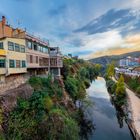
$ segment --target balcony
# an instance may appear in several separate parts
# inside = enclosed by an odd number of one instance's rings
[[[36,42],[45,46],[49,46],[49,40],[43,39],[42,39],[39,37],[37,37],[31,34],[26,32],[26,39],[28,39]]]
[[[49,51],[50,57],[55,57],[60,56],[61,58],[62,55],[59,49],[59,47],[53,47],[49,48]]]
[[[55,67],[53,68],[58,67],[63,67],[63,62],[61,58],[50,58],[50,67]]]

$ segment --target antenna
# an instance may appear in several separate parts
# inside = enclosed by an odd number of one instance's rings
[[[21,22],[18,18],[17,23],[18,27],[20,27],[21,23]]]

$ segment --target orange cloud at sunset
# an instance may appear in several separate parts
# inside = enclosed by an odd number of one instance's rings
[[[119,47],[113,47],[112,45],[112,48],[106,49],[101,52],[101,51],[95,53],[90,55],[90,58],[94,58],[109,55],[107,56],[112,55],[118,55],[122,54],[136,51],[140,51],[140,33],[139,35],[137,34],[138,35],[128,36],[124,39],[123,43],[118,46]]]

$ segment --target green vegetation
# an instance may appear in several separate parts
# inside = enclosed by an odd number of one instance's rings
[[[106,85],[109,92],[111,94],[116,105],[121,107],[122,106],[126,103],[126,94],[124,80],[124,78],[121,74],[120,76],[117,83],[112,80],[112,78],[115,74],[114,67],[115,69],[115,65],[114,62],[111,62],[111,64],[108,64],[107,67],[105,77],[106,81]]]
[[[113,77],[115,73],[114,68],[115,68],[114,63],[113,61],[112,63],[107,65],[106,76],[109,77]]]
[[[111,78],[107,78],[106,81],[106,85],[109,92],[111,94],[116,105],[121,107],[122,106],[126,103],[126,93],[125,89],[124,80],[123,76],[121,74],[120,78],[119,78],[117,83],[112,80]]]
[[[112,79],[106,79],[106,85],[110,94],[115,95],[115,93],[117,85]]]
[[[68,92],[70,96],[73,100],[75,103],[78,100],[83,100],[86,96],[86,87],[87,89],[90,85],[90,82],[92,82],[92,80],[95,80],[99,74],[99,72],[101,68],[101,66],[97,64],[95,65],[92,64],[88,62],[80,60],[65,59],[64,62],[64,66],[63,71],[65,88],[67,92]]]
[[[130,88],[131,89],[135,92],[140,96],[140,78],[138,77],[133,77],[125,76],[125,81],[126,83]]]
[[[116,88],[116,100],[117,104],[122,106],[123,105],[125,104],[126,100],[126,94],[124,80],[123,76],[121,75],[119,79],[118,80]]]
[[[91,81],[93,80],[99,75],[100,65],[94,65],[82,60],[64,59],[64,67],[62,70],[63,80],[57,79],[53,80],[52,76],[48,76],[48,78],[32,77],[30,78],[28,83],[32,86],[34,90],[32,96],[28,99],[18,99],[16,108],[11,112],[4,122],[5,128],[5,135],[7,140],[65,140],[69,139],[72,140],[76,140],[80,139],[81,129],[81,122],[83,123],[85,128],[90,129],[91,125],[89,121],[87,122],[83,119],[84,115],[82,109],[76,109],[76,104],[75,106],[76,101],[81,101],[85,100],[86,96],[86,88],[89,87]]]

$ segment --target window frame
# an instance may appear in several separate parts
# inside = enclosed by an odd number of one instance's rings
[[[9,59],[9,68],[15,68],[15,60],[11,59]],[[12,66],[11,63],[11,62],[13,62]]]
[[[27,41],[27,45],[28,49],[32,49],[32,42],[31,41]]]
[[[4,59],[0,59],[0,68],[5,68],[6,66],[6,60]],[[5,61],[4,62],[3,66],[1,66],[1,61]]]
[[[21,68],[21,61],[20,60],[16,60],[16,68]]]
[[[22,68],[26,68],[26,61],[24,60],[21,61]]]
[[[38,44],[37,43],[33,43],[33,49],[34,51],[38,51]]]
[[[8,50],[13,51],[15,51],[14,45],[15,46],[13,42],[9,41],[8,42]],[[11,48],[12,46],[12,50]],[[12,45],[11,46],[11,44],[12,44]]]
[[[15,52],[20,52],[21,51],[20,46],[19,44],[15,43]],[[18,48],[18,49],[17,50],[17,48]]]
[[[20,53],[25,53],[26,49],[25,51],[25,46],[23,45],[21,45],[20,51],[22,52]],[[23,50],[24,50],[24,51],[23,52]]]
[[[4,49],[4,43],[2,42],[0,42],[0,49]]]

